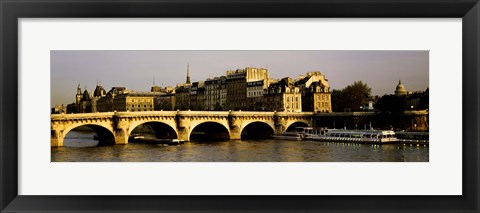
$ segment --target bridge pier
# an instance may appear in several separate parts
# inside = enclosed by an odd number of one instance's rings
[[[56,138],[52,138],[51,143],[51,147],[62,147],[63,145],[63,141],[64,141],[62,137],[62,139]]]
[[[241,139],[241,135],[240,128],[236,127],[234,128],[230,128],[230,139],[233,140],[239,140]]]
[[[189,129],[187,128],[178,128],[178,138],[179,140],[190,141]]]
[[[116,118],[116,122],[117,122],[116,128],[114,128],[114,131],[115,145],[121,145],[128,144],[129,134],[129,129],[128,129],[130,124],[129,120],[126,118]]]
[[[117,129],[115,132],[115,145],[123,145],[128,144],[129,135],[127,130],[125,129]]]
[[[52,130],[51,131],[51,147],[63,147],[64,137],[60,131]]]

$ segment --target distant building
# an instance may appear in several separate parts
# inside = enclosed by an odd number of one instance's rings
[[[309,72],[295,80],[289,77],[278,80],[270,79],[268,70],[264,68],[247,67],[243,69],[231,70],[227,71],[225,76],[209,78],[204,81],[191,82],[189,64],[187,64],[187,74],[185,82],[178,84],[174,87],[164,87],[153,85],[148,93],[128,90],[124,87],[114,87],[107,93],[99,83],[91,96],[86,88],[83,92],[78,84],[75,102],[64,107],[63,112],[72,113],[127,111],[177,110],[240,110],[263,111],[275,111],[298,112],[302,111],[325,112],[331,112],[331,94],[328,80],[319,72]],[[400,94],[404,89],[403,84],[396,87]],[[59,109],[52,109],[52,113],[63,111]]]
[[[375,101],[371,98],[366,98],[364,105],[361,107],[363,111],[374,111],[374,109]]]
[[[425,91],[417,91],[413,92],[407,90],[401,81],[399,81],[394,92],[396,96],[403,97],[405,97],[405,107],[407,110],[411,110],[428,109],[429,107],[429,91],[428,87]]]
[[[189,83],[184,83],[182,84],[177,84],[176,88],[175,89],[175,94],[176,104],[175,108],[181,110],[185,110],[190,109],[190,94],[191,84]]]
[[[409,94],[408,93],[401,81],[400,80],[397,86],[396,85],[395,95],[400,96],[405,95]]]
[[[331,101],[331,94],[328,79],[326,79],[324,75],[317,71],[318,72],[308,72],[306,76],[302,76],[297,80],[295,84],[300,88],[302,95],[302,111],[327,112],[332,112]]]
[[[155,100],[165,93],[157,92],[141,92],[128,90],[124,87],[112,87],[112,89],[103,97],[97,101],[97,105],[98,111],[104,112],[119,111],[151,111],[155,110]]]
[[[54,106],[51,110],[51,114],[58,114],[67,113],[67,106],[65,106],[62,104],[63,105],[58,105]]]
[[[119,95],[126,93],[128,93],[128,90],[124,87],[112,87],[110,91],[102,98],[100,99],[96,102],[97,106],[97,110],[100,112],[112,112],[121,107],[119,106],[115,106],[115,104],[118,104],[114,102],[114,99]]]
[[[267,89],[269,84],[269,74],[267,69],[263,68],[258,68],[248,67],[244,69],[238,69],[235,71],[227,71],[226,74],[227,79],[226,83],[227,91],[227,96],[226,100],[228,109],[239,110],[252,110],[261,106],[261,102],[257,102],[261,99],[258,95],[259,90],[260,91],[260,87],[262,87],[260,93],[263,95],[263,90]]]
[[[227,71],[226,82],[226,86],[227,94],[226,101],[227,109],[234,110],[240,110],[245,109],[247,105],[246,102],[247,95],[246,92],[246,73],[242,70],[238,69],[240,70],[232,71]]]
[[[151,92],[153,92],[159,94],[154,97],[154,110],[174,110],[176,102],[175,97],[175,88],[171,87],[172,86],[163,87],[157,86],[155,85],[151,87]]]
[[[155,96],[157,96],[160,94],[156,94],[149,92],[130,92],[126,93],[120,94],[114,97],[113,102],[113,110],[116,111],[129,111],[133,112],[138,111],[154,111],[154,102]]]
[[[175,110],[176,108],[176,95],[174,91],[171,93],[169,93],[163,94],[155,99],[154,109],[157,110]]]
[[[303,111],[302,110],[302,95],[299,87],[295,86],[292,79],[287,77],[282,79],[281,81],[275,83],[271,83],[267,90],[266,94],[264,96],[264,106],[266,110],[271,111],[299,112]]]
[[[227,94],[226,81],[226,76],[223,76],[219,77],[215,77],[212,79],[210,78],[205,81],[205,110],[221,110],[225,109],[226,99]]]
[[[267,88],[265,88],[265,81],[263,80],[257,80],[259,81],[255,81],[247,82],[247,105],[248,105],[247,109],[250,110],[258,111],[263,110],[265,109],[263,105],[264,99],[263,100],[264,92]]]
[[[204,104],[205,102],[205,82],[203,81],[199,81],[197,82],[193,82],[191,86],[190,93],[190,106],[192,110],[204,110],[205,108]]]
[[[86,88],[82,93],[79,84],[77,88],[76,99],[75,103],[70,104],[65,107],[65,111],[68,113],[87,113],[102,112],[125,111],[151,111],[155,110],[155,102],[161,97],[168,94],[161,92],[141,92],[128,90],[124,87],[114,87],[107,93],[101,85],[97,84],[92,96]],[[165,87],[162,91],[169,91],[173,92],[173,88]],[[172,111],[172,106],[168,108]]]

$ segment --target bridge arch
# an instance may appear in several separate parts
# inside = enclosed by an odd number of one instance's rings
[[[229,140],[230,138],[230,130],[228,126],[224,123],[216,121],[203,121],[205,122],[201,122],[194,124],[190,125],[190,130],[188,136],[189,141],[196,140],[202,140],[206,139],[211,140]]]
[[[82,123],[78,123],[69,126],[63,130],[61,134],[57,135],[57,139],[61,140],[61,144],[63,144],[64,140],[71,131],[79,127],[87,127],[93,130],[95,133],[97,137],[99,142],[98,144],[99,146],[108,145],[114,145],[115,143],[115,139],[113,127],[111,125],[100,123],[101,124],[92,123],[94,124]],[[51,134],[56,134],[53,130]]]
[[[310,123],[306,121],[300,120],[296,120],[298,121],[293,121],[286,125],[286,131],[289,132],[294,131],[296,127],[310,127]]]
[[[147,121],[142,121],[132,122],[128,130],[128,136],[130,136],[136,128],[137,129],[143,125],[147,126],[153,130],[157,138],[173,139],[178,138],[178,131],[177,131],[175,123],[170,123],[159,121],[149,120],[145,120]]]
[[[242,125],[241,134],[241,139],[251,139],[249,138],[256,139],[263,139],[271,137],[275,132],[275,127],[272,121],[271,123],[270,123],[262,121],[252,121],[245,123]]]

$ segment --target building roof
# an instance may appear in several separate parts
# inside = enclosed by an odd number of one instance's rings
[[[399,82],[397,86],[396,87],[395,94],[398,95],[406,95],[407,93],[407,92],[404,86],[400,80],[399,81]]]
[[[84,90],[82,101],[86,101],[91,100],[91,98],[89,94],[87,89],[85,89],[85,92]]]
[[[106,95],[106,91],[105,90],[102,86],[98,85],[97,85],[94,91],[94,92],[93,96],[96,97],[102,97]]]

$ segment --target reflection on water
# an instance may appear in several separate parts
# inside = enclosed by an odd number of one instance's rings
[[[220,142],[187,142],[181,145],[175,146],[144,144],[135,144],[95,147],[99,141],[93,140],[93,134],[72,132],[64,143],[65,147],[51,147],[52,162],[59,162],[71,161],[82,162],[180,162],[429,162],[429,147],[391,144],[387,145],[380,145],[307,141],[267,140],[235,140]]]

